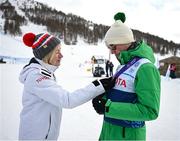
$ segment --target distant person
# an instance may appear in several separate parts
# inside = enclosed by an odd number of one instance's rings
[[[107,60],[105,65],[106,77],[109,77],[109,60]]]
[[[6,63],[3,59],[2,57],[0,60],[0,63]]]
[[[177,64],[174,63],[170,64],[170,69],[169,67],[170,75],[169,74],[170,78],[174,79],[175,77],[176,79],[176,73],[175,75],[176,69],[176,65]]]
[[[113,68],[114,66],[112,62],[109,63],[110,76],[113,76]]]
[[[165,77],[168,78],[170,77],[170,64],[169,64],[167,69],[166,72]]]
[[[159,113],[160,101],[160,92],[161,88],[160,81],[160,75],[158,70],[156,66],[154,65],[155,59],[152,48],[143,41],[135,41],[134,39],[132,30],[124,24],[126,18],[124,13],[117,13],[114,17],[116,21],[110,28],[107,32],[105,36],[105,42],[111,53],[115,55],[118,61],[121,65],[119,66],[117,71],[114,76],[116,82],[114,88],[105,93],[105,95],[101,95],[94,98],[92,102],[93,106],[97,113],[104,115],[104,119],[102,128],[99,140],[138,140],[146,140],[146,128],[145,121],[149,121],[154,120],[158,117]]]
[[[23,92],[22,101],[23,108],[20,115],[19,140],[57,140],[58,138],[61,120],[62,114],[62,108],[73,108],[82,104],[112,88],[114,84],[109,82],[113,81],[111,78],[107,78],[94,81],[85,87],[77,90],[71,93],[64,89],[56,83],[56,79],[54,73],[55,71],[60,65],[61,60],[63,56],[61,52],[62,47],[59,39],[47,33],[41,34],[36,35],[32,33],[26,33],[23,37],[24,44],[32,48],[35,57],[31,59],[29,63],[23,69],[20,74],[20,82],[24,84],[24,88]],[[68,81],[67,79],[63,81]],[[71,117],[68,118],[71,120]]]

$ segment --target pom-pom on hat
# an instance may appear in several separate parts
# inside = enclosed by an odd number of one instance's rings
[[[104,38],[106,44],[108,45],[113,44],[127,44],[133,42],[134,42],[134,38],[132,30],[124,24],[124,23],[126,19],[126,17],[124,13],[120,12],[114,15],[115,22],[109,29],[106,33],[105,38],[105,40]]]
[[[53,36],[48,34],[49,33],[44,33],[36,35],[33,33],[26,33],[23,37],[23,41],[26,46],[31,47],[32,47],[34,56],[39,59],[41,60],[50,52],[59,44],[60,44],[60,40],[57,38]]]

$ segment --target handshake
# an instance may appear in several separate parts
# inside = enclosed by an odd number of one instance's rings
[[[95,110],[98,114],[104,114],[105,112],[105,105],[107,101],[107,99],[102,96],[106,95],[104,94],[113,88],[115,84],[115,79],[112,77],[107,78],[101,79],[99,80],[100,82],[103,86],[105,90],[105,93],[102,94],[96,97],[92,100],[92,104]],[[96,86],[98,82],[97,81],[96,79],[95,81],[91,82]]]

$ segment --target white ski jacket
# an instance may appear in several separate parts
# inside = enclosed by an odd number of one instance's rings
[[[62,114],[62,108],[72,108],[80,105],[86,102],[100,94],[105,92],[103,87],[101,83],[97,87],[92,83],[85,87],[86,88],[79,89],[71,93],[65,90],[60,86],[56,84],[55,78],[53,74],[57,67],[43,63],[42,61],[37,59],[40,64],[32,63],[24,68],[23,69],[20,74],[20,82],[24,84],[24,88],[23,92],[22,101],[23,108],[20,115],[19,138],[21,140],[57,140],[58,138],[61,120]]]

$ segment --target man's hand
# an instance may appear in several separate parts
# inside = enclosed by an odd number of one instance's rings
[[[107,91],[113,88],[115,84],[115,79],[112,77],[108,77],[110,78],[104,78],[99,80],[102,84],[105,90],[106,91]]]
[[[98,114],[104,114],[105,112],[105,105],[107,101],[106,99],[103,99],[103,96],[106,94],[104,93],[96,97],[92,100],[92,104],[95,110]]]
[[[104,78],[99,80],[100,82],[103,86],[106,92],[114,87],[115,83],[115,79],[112,77],[108,77],[110,78]],[[97,86],[99,82],[96,80],[92,82],[95,86]]]

